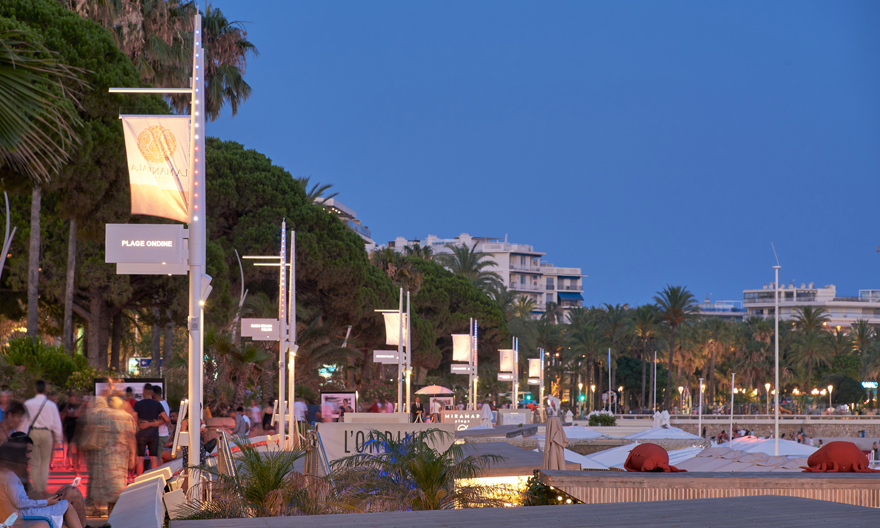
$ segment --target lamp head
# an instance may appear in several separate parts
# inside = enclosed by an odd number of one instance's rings
[[[829,393],[831,393],[833,391],[833,387],[834,386],[830,385],[827,388]]]
[[[770,385],[769,381],[768,383],[765,383],[765,388],[768,392],[770,389],[771,383]]]

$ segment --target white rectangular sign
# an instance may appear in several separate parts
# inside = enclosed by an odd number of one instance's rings
[[[540,385],[540,379],[538,378],[528,378],[528,384],[531,385]]]
[[[123,126],[131,189],[131,213],[156,216],[189,223],[190,163],[190,117],[186,116],[129,115],[121,117]]]
[[[472,371],[472,367],[467,364],[451,364],[451,373],[456,374],[470,374]]]
[[[500,372],[497,375],[497,380],[501,382],[510,382],[514,381],[514,373]]]
[[[452,361],[461,361],[470,362],[472,353],[472,337],[468,334],[452,334],[453,350],[453,354]]]
[[[393,351],[373,350],[373,362],[377,363],[394,364],[398,363],[399,355],[397,351]]]
[[[249,337],[257,341],[279,341],[279,321],[276,319],[261,319],[252,318],[241,320],[241,337]]]
[[[529,368],[528,376],[531,378],[541,378],[541,361],[538,357],[529,359],[529,364],[528,368]]]
[[[184,227],[179,224],[107,224],[105,235],[105,263],[133,263],[178,264],[184,261],[183,241],[184,237]]]
[[[379,431],[398,440],[403,440],[406,436],[419,431],[425,431],[431,429],[439,429],[449,434],[443,435],[436,435],[433,442],[428,444],[433,448],[441,452],[449,448],[454,440],[455,425],[451,424],[406,424],[384,423],[355,423],[321,422],[316,424],[328,460],[332,462],[341,458],[358,454],[377,454],[382,452],[381,446],[369,440],[376,438],[374,431]]]
[[[383,312],[386,331],[386,345],[398,345],[402,334],[404,345],[407,341],[407,327],[406,314],[403,314],[402,319],[398,312]],[[402,332],[401,334],[401,321],[403,325]]]
[[[465,430],[471,427],[479,426],[481,423],[481,411],[453,410],[445,410],[441,412],[441,423],[454,425],[457,431]]]
[[[500,357],[500,365],[499,370],[502,372],[513,372],[514,368],[514,359],[515,351],[512,349],[499,349]]]

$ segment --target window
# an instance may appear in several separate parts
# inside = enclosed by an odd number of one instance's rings
[[[550,303],[555,302],[555,294],[547,293],[546,296],[546,303]]]
[[[546,289],[551,290],[555,289],[554,288],[554,278],[552,277],[547,277],[546,280]]]
[[[520,284],[526,284],[526,277],[525,275],[521,275],[519,276],[520,280]]]

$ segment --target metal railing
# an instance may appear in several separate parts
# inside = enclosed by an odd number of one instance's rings
[[[509,288],[509,289],[513,290],[524,291],[544,291],[540,285],[534,284],[526,284],[511,282]]]

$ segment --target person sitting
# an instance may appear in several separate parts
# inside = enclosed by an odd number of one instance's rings
[[[12,435],[20,428],[23,422],[26,410],[23,404],[14,400],[8,406],[5,413],[5,419],[0,422],[0,444],[4,443],[9,440]]]
[[[84,528],[85,511],[78,512],[72,503],[64,498],[67,491],[59,491],[47,499],[35,500],[29,498],[24,483],[27,479],[27,470],[33,443],[27,436],[21,435],[29,441],[19,442],[14,439],[0,446],[0,517],[6,518],[14,512],[24,517],[41,517],[50,520],[53,528]],[[108,523],[104,528],[110,528]]]

